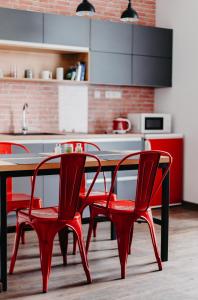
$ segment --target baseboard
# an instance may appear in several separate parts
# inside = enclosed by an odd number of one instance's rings
[[[182,202],[184,203],[182,203],[185,208],[188,208],[194,210],[198,210],[198,204],[196,203],[189,202],[185,201]]]
[[[183,205],[183,201],[181,202],[176,203],[172,203],[168,206],[172,207],[179,206]],[[161,208],[161,205],[157,205],[155,206],[151,206],[152,209]]]

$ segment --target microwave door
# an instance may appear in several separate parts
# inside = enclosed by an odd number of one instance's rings
[[[144,126],[145,132],[163,132],[164,126],[164,118],[162,117],[145,117],[145,122]]]

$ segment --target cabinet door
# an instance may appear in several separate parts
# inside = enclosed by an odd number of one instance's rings
[[[0,39],[19,41],[34,42],[42,43],[43,41],[43,14],[34,12],[15,10],[11,9],[1,8],[0,11]]]
[[[69,46],[74,46],[89,47],[90,22],[88,19],[84,18],[57,15],[49,14],[44,14],[44,42],[46,43],[53,44],[57,44]]]
[[[110,141],[102,142],[96,142],[96,143],[100,148],[100,149],[104,151],[104,150],[108,151],[115,150],[124,150],[139,151],[143,150],[144,146],[143,138],[142,140],[140,137],[140,139],[128,141],[129,140],[119,140],[111,142]],[[88,149],[89,150],[91,150],[89,146]]]
[[[148,27],[135,25],[134,27],[133,36],[133,53],[138,55],[142,55],[155,56],[171,58],[172,56],[172,30],[170,29],[159,28],[153,27]]]
[[[129,200],[134,199],[136,190],[136,188],[137,170],[131,170],[127,171],[120,171],[118,172],[117,183],[117,193],[118,199],[124,199]],[[104,142],[100,142],[96,144],[103,150],[111,151],[112,150],[127,150],[132,152],[136,152],[140,151],[144,149],[144,142],[142,138],[138,140],[127,141],[123,141],[109,142],[110,141]],[[100,175],[95,186],[95,190],[99,190],[104,191],[103,177]],[[111,182],[111,172],[105,172],[105,174],[107,185],[107,189],[109,189]],[[87,183],[90,183],[90,179],[94,176],[90,173],[91,174],[87,174]],[[88,147],[88,151],[92,149]]]
[[[100,148],[103,151],[117,151],[121,150],[134,152],[138,152],[144,149],[144,143],[143,139],[139,139],[137,140],[125,141],[120,140],[113,142],[108,141],[104,142],[96,142],[96,143]],[[129,171],[125,171],[119,172],[119,177],[127,177],[127,179],[130,179],[131,176],[135,176],[137,173],[137,171],[135,170],[131,170]],[[111,172],[105,172],[106,178],[112,179],[111,178]],[[87,149],[88,151],[92,151],[93,149],[89,146]],[[87,174],[87,178],[92,178],[92,176],[91,174]],[[102,178],[102,176],[99,176],[99,178]]]
[[[138,56],[134,55],[133,57],[132,78],[132,84],[136,86],[144,86],[163,87],[167,86],[167,87],[172,85],[172,63],[171,59],[166,58],[162,58],[143,56]]]
[[[91,52],[90,73],[90,79],[91,83],[99,84],[126,85],[131,85],[131,74],[132,62],[131,55],[120,54],[110,53],[95,52]]]
[[[49,176],[44,176],[44,206],[47,207],[58,205],[59,193],[59,176],[57,175],[47,175]],[[44,152],[46,152],[50,153],[54,151],[55,144],[44,144]]]
[[[91,23],[91,50],[96,51],[116,53],[131,54],[132,52],[132,25],[128,24],[117,23],[113,22],[96,20],[92,20]]]
[[[133,200],[135,199],[136,189],[137,180],[129,178],[128,180],[124,180],[123,182],[122,178],[118,178],[117,191],[117,198],[121,200]]]
[[[172,139],[151,139],[149,140],[151,147],[152,150],[160,149],[160,150],[169,152],[172,156],[173,158],[173,162],[171,166],[170,173],[170,202],[171,204],[175,204],[182,203],[183,199],[183,147],[184,147],[182,138],[174,138]],[[160,205],[161,205],[162,193],[162,189],[160,189],[151,203],[153,206]],[[157,180],[160,180],[162,175],[160,171],[158,171],[157,178]]]
[[[13,178],[13,191],[17,193],[26,193],[30,194],[31,192],[31,181],[30,177],[19,177],[17,178]],[[43,199],[43,177],[39,176],[37,179],[36,184],[35,195]],[[43,144],[27,144],[26,147],[33,153],[39,153],[43,152]],[[25,152],[21,149],[16,148],[16,151],[14,147],[13,148],[13,152],[16,153],[23,153]]]

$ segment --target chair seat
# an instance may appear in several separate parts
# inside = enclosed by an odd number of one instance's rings
[[[94,200],[99,201],[101,200],[105,200],[103,201],[107,200],[107,198],[109,194],[107,191],[106,193],[103,191],[92,191],[89,196],[88,198]],[[83,192],[80,192],[80,197],[82,201],[86,196],[87,192],[87,191]],[[115,201],[117,197],[117,195],[116,194],[112,194],[111,197],[111,201]]]
[[[34,219],[34,218],[37,219],[50,220],[50,221],[59,219],[58,218],[58,207],[47,207],[45,208],[33,209],[31,213],[31,218]],[[29,220],[29,209],[22,209],[24,210],[20,210],[18,214],[20,218],[21,217],[26,219],[28,218]],[[80,216],[80,214],[78,213],[76,213],[74,218],[79,218]]]
[[[108,193],[95,191],[93,192],[91,192],[87,200],[86,199],[86,203],[94,204],[95,205],[99,204],[98,209],[99,207],[100,213],[100,214],[104,214],[103,210],[106,209]],[[85,192],[81,192],[80,195],[80,204],[79,209],[83,204],[84,199],[85,201],[86,194]],[[117,197],[117,195],[115,194],[111,194],[110,202],[111,201],[116,201]]]
[[[19,209],[23,209],[28,208],[30,204],[31,196],[27,194],[19,193],[8,193],[7,196],[7,212],[14,211]],[[42,201],[40,198],[36,198],[35,196],[33,203],[33,207],[36,208],[37,208],[41,207]]]
[[[109,204],[109,208],[110,212],[123,213],[130,213],[134,211],[135,205],[135,201],[131,200],[117,200],[115,201],[111,201]],[[105,202],[106,201],[102,201],[98,203],[94,203],[94,206],[98,206],[104,207],[106,205]]]

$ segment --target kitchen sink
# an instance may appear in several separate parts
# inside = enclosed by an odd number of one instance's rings
[[[7,135],[19,136],[23,136],[36,135],[64,135],[64,133],[58,133],[44,132],[29,132],[25,134],[21,133],[3,133]]]

